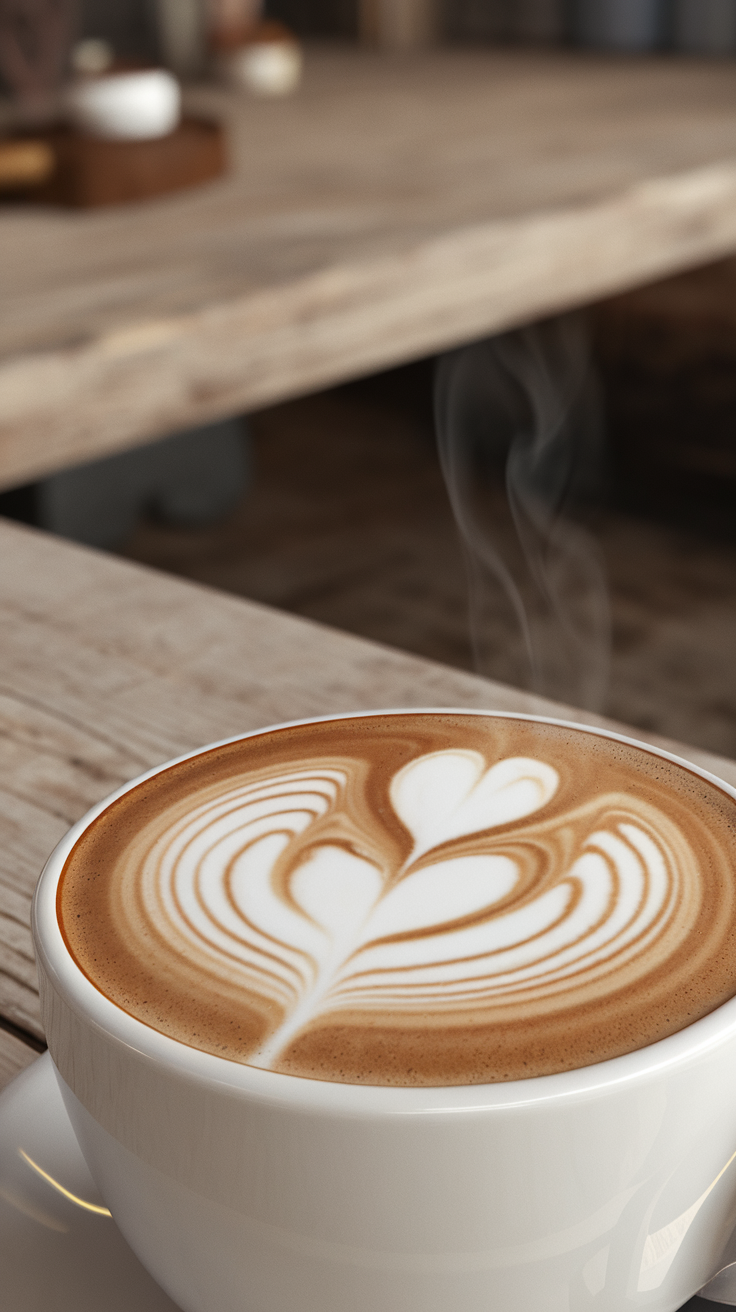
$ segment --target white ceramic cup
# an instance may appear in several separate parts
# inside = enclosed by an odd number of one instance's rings
[[[728,1250],[736,1216],[736,998],[681,1032],[637,1052],[576,1071],[506,1084],[432,1089],[355,1086],[302,1079],[227,1061],[180,1044],[131,1017],[99,993],[68,954],[56,915],[57,886],[64,863],[80,833],[114,799],[107,799],[71,830],[49,859],[35,895],[34,922],[44,1024],[64,1099],[89,1168],[120,1229],[145,1266],[185,1312],[449,1312],[622,1312],[627,1309],[673,1312],[735,1256]],[[697,770],[735,799],[736,790]]]
[[[181,92],[177,80],[164,69],[148,69],[137,71],[111,73],[96,77],[78,79],[66,89],[64,100],[66,113],[73,125],[83,132],[108,139],[129,140],[153,139],[167,135],[177,127],[181,113]]]

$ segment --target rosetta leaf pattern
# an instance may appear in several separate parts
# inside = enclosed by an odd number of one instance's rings
[[[445,1016],[462,1025],[522,1007],[545,1013],[550,1005],[573,1006],[581,990],[609,987],[613,975],[629,987],[649,971],[651,961],[676,950],[697,912],[697,883],[691,876],[693,858],[678,828],[658,809],[633,794],[592,790],[572,809],[562,803],[557,771],[539,759],[512,756],[489,764],[479,752],[455,749],[421,755],[397,771],[387,791],[392,817],[351,758],[302,763],[290,770],[247,779],[184,814],[157,838],[117,909],[129,940],[143,943],[164,924],[178,978],[206,983],[209,998],[254,999],[268,1019],[242,1052],[242,1059],[267,1068],[282,1067],[295,1040],[316,1026],[404,1017],[409,1027]]]
[[[391,805],[413,839],[411,857],[397,878],[387,881],[373,863],[328,845],[312,851],[309,861],[298,868],[291,882],[290,895],[304,917],[323,935],[322,950],[315,954],[316,969],[286,1020],[252,1060],[259,1065],[270,1066],[304,1026],[315,1020],[323,1009],[339,1005],[341,993],[348,996],[356,965],[371,947],[388,948],[393,971],[413,964],[424,933],[430,942],[436,935],[447,937],[454,926],[475,920],[509,894],[519,875],[513,860],[500,854],[443,855],[435,851],[456,840],[501,827],[537,813],[554,796],[559,782],[556,770],[542,762],[525,758],[505,759],[488,768],[479,753],[461,750],[432,753],[412,761],[395,776],[390,789]],[[276,929],[267,925],[268,915],[261,918],[261,928]],[[433,943],[427,964],[437,952]]]

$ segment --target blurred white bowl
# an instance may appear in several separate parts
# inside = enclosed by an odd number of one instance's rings
[[[227,70],[231,81],[254,94],[262,96],[282,96],[292,94],[297,88],[302,77],[303,59],[301,48],[297,42],[281,40],[255,41],[232,52],[227,59]]]
[[[80,78],[68,87],[65,94],[65,107],[68,119],[81,131],[100,137],[121,140],[138,140],[158,138],[167,135],[177,127],[181,114],[181,93],[178,81],[162,68],[128,72],[116,72],[97,77]]]

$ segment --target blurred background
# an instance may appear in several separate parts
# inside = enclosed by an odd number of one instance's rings
[[[404,32],[408,44],[412,33],[432,31],[439,39],[464,40],[567,41],[589,44],[689,49],[715,53],[733,49],[736,44],[736,10],[732,0],[436,0],[431,5],[419,0],[293,0],[265,0],[264,15],[281,20],[303,37],[327,37],[351,40],[382,26],[381,11],[394,16],[383,21],[385,29]],[[159,54],[159,25],[156,0],[81,0],[81,25],[83,33],[110,39],[121,56]],[[185,9],[189,0],[180,0],[180,8]]]
[[[588,313],[605,437],[605,463],[577,514],[600,545],[610,593],[612,636],[610,683],[599,709],[628,723],[734,756],[736,744],[736,262],[727,262],[596,306]],[[516,618],[501,588],[485,609],[486,639],[480,661],[470,638],[466,564],[437,454],[433,399],[437,362],[428,360],[250,416],[250,483],[237,510],[217,525],[185,530],[149,514],[120,547],[128,557],[417,653],[522,686],[530,685]],[[476,477],[496,491],[492,535],[504,543],[511,533],[497,504],[504,491],[504,472],[488,459]]]
[[[1,493],[1,512],[156,567],[420,654],[523,686],[535,685],[515,598],[491,565],[481,580],[458,526],[447,454],[442,447],[442,408],[461,360],[429,359],[213,426],[208,432],[172,436],[175,463],[195,471],[188,485],[154,497],[145,493],[151,460],[167,460],[166,445]],[[600,687],[544,686],[632,724],[736,757],[736,260],[726,260],[587,308],[570,326],[585,399],[557,468],[574,469],[564,489],[532,488],[546,515],[585,534],[607,593],[592,623],[610,627],[610,666]],[[262,17],[283,22],[302,41],[362,42],[402,52],[431,43],[562,45],[612,52],[659,52],[662,58],[736,59],[736,0],[437,0],[267,0]],[[514,362],[522,351],[557,350],[544,324],[533,339],[512,335],[488,346],[484,376],[499,380],[483,403],[482,421],[468,417],[464,472],[496,557],[507,563],[518,549],[519,515],[509,515],[509,456],[528,424],[529,387]],[[82,0],[78,37],[104,39],[121,59],[167,61],[165,28],[155,0]],[[201,467],[218,450],[211,486],[203,489]],[[192,479],[202,495],[191,499]]]
[[[279,20],[306,39],[372,40],[387,46],[409,46],[430,40],[460,42],[508,42],[538,44],[563,44],[612,49],[677,51],[724,56],[736,50],[736,0],[265,0],[258,6],[264,18]],[[121,58],[160,59],[167,43],[162,36],[162,12],[178,15],[179,24],[190,24],[192,6],[206,7],[206,0],[145,0],[76,0],[78,35],[107,39]]]

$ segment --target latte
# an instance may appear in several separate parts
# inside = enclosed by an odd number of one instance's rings
[[[208,750],[143,781],[110,805],[84,832],[66,862],[58,895],[58,917],[69,952],[96,988],[125,1011],[184,1044],[246,1064],[328,1081],[381,1085],[438,1086],[507,1081],[583,1067],[648,1045],[685,1027],[736,994],[736,800],[697,774],[642,747],[561,726],[525,719],[444,713],[379,714],[283,728]]]

